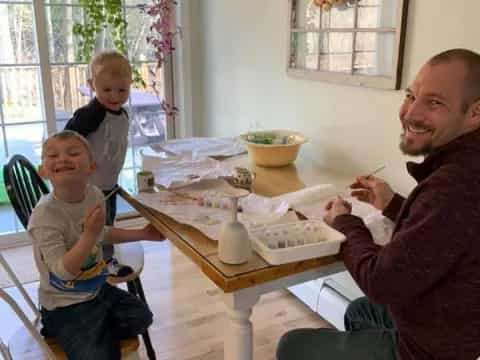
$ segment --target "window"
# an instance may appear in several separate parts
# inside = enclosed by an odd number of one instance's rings
[[[324,11],[311,0],[290,0],[289,52],[287,70],[290,75],[312,79],[389,89],[399,89],[401,76],[400,76],[407,8],[408,0],[367,0],[349,1],[344,7],[334,7],[328,11]]]
[[[75,110],[89,101],[92,95],[87,86],[87,64],[79,62],[76,54],[77,42],[72,33],[72,23],[83,21],[83,11],[76,0],[57,0],[11,1],[0,0],[0,40],[2,44],[0,55],[0,159],[3,165],[8,157],[19,152],[38,165],[40,161],[40,150],[43,139],[51,132],[62,129]],[[130,115],[129,147],[126,161],[119,180],[120,185],[131,191],[135,190],[135,177],[140,165],[140,150],[166,138],[166,117],[152,88],[143,89],[132,87],[130,100],[126,105]],[[138,0],[122,0],[124,15],[128,23],[127,34],[128,56],[140,72],[147,84],[151,84],[155,62],[152,52],[146,43],[146,35],[149,29],[148,17],[140,13],[136,5],[145,2]],[[2,179],[0,179],[0,234],[23,230],[8,202]],[[156,80],[162,96],[173,86],[166,80],[172,76],[163,76],[171,70],[171,60]],[[97,40],[96,51],[112,47],[108,28]],[[49,79],[41,76],[43,71],[47,71]],[[127,208],[120,203],[119,213]],[[43,114],[54,114],[50,120]],[[44,12],[39,17],[38,9]],[[45,48],[49,51],[38,51]]]

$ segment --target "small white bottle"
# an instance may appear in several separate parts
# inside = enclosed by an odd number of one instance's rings
[[[219,244],[219,259],[223,262],[229,264],[241,264],[246,262],[250,259],[252,252],[251,243],[248,232],[243,224],[237,220],[238,201],[238,197],[231,197],[232,205],[232,220],[224,224],[221,230]]]

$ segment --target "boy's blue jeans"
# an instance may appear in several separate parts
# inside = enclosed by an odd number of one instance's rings
[[[393,323],[387,310],[384,306],[370,303],[367,298],[363,297],[352,302],[347,309],[344,320],[346,331],[338,331],[334,329],[295,329],[284,334],[280,340],[277,350],[277,360],[283,360],[394,360],[399,359],[397,352],[397,336]]]
[[[120,360],[120,351],[119,340],[138,335],[145,332],[152,322],[153,316],[147,305],[138,298],[124,291],[106,283],[102,288],[96,298],[87,302],[72,305],[50,311],[41,309],[42,321],[45,332],[59,343],[65,352],[69,360]]]

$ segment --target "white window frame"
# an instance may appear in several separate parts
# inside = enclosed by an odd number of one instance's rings
[[[396,27],[383,27],[381,23],[377,28],[359,28],[356,24],[358,4],[356,1],[354,7],[355,15],[355,23],[353,27],[347,28],[324,28],[320,27],[316,29],[294,27],[292,22],[294,0],[289,0],[288,5],[288,21],[286,71],[289,76],[305,79],[324,81],[328,82],[385,89],[400,89],[401,83],[401,76],[404,42],[405,42],[406,20],[409,0],[398,0],[398,5],[396,11],[397,16],[396,21]],[[394,45],[390,55],[391,61],[392,76],[383,76],[356,74],[353,73],[353,65],[350,73],[345,72],[324,71],[320,70],[291,67],[291,56],[296,51],[292,47],[292,37],[294,33],[315,33],[320,34],[331,31],[336,32],[348,32],[354,34],[352,45],[352,63],[355,46],[355,34],[361,32],[388,33],[394,34]],[[383,58],[379,64],[386,64]],[[320,10],[320,17],[322,12],[324,10]],[[318,40],[321,41],[321,35]]]

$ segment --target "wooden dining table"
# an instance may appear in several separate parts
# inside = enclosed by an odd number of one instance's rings
[[[262,294],[291,286],[344,270],[344,266],[337,256],[327,256],[277,265],[271,265],[254,252],[248,262],[240,265],[228,265],[219,260],[217,241],[212,240],[190,225],[181,224],[168,216],[139,202],[132,194],[120,189],[119,194],[135,209],[161,232],[180,250],[197,265],[199,269],[221,289],[223,300],[226,306],[226,329],[224,337],[224,358],[228,360],[253,360],[253,327],[250,318],[252,309]],[[324,183],[334,184],[340,187],[346,187],[352,180],[352,176],[329,169],[317,166],[313,162],[300,158],[293,164],[278,168],[262,168],[249,163],[246,154],[223,160],[231,165],[246,167],[255,174],[252,192],[265,196],[275,196],[299,190],[306,187]]]

